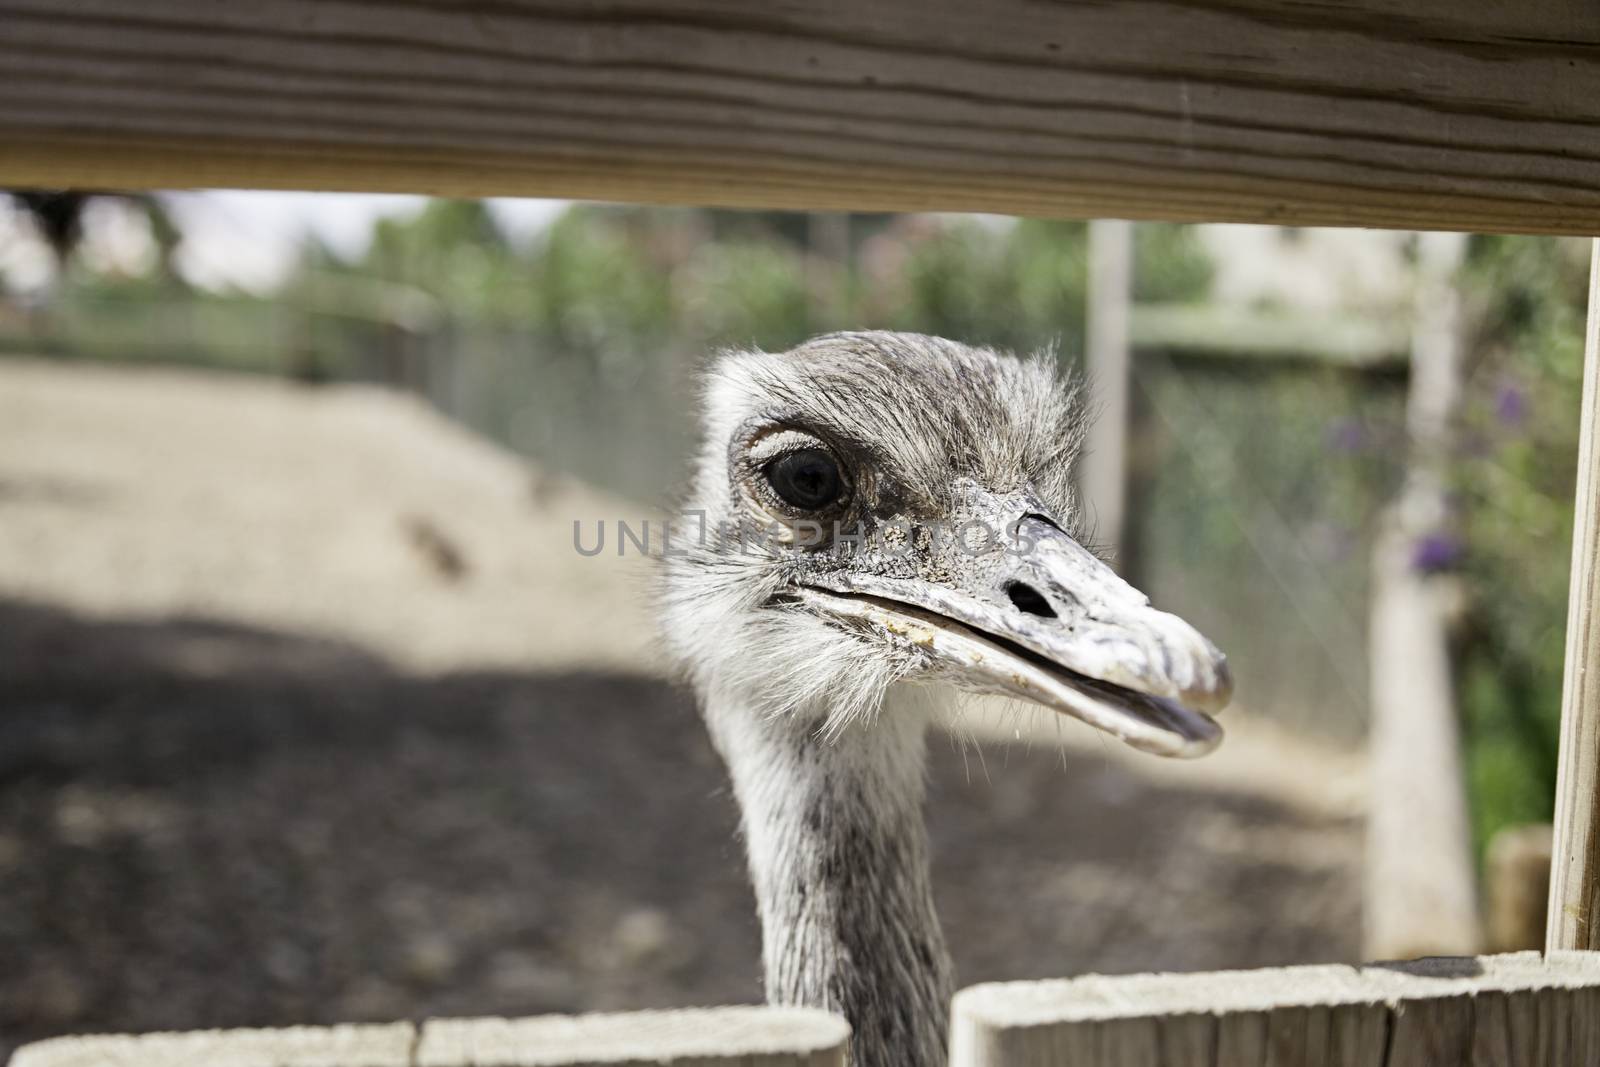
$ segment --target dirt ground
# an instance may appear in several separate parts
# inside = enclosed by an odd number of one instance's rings
[[[0,961],[0,1054],[29,1039],[60,1033],[609,1009],[759,1000],[758,937],[727,787],[686,694],[658,677],[638,568],[574,554],[571,520],[636,516],[638,507],[545,477],[402,398],[366,390],[308,390],[252,380],[0,361]],[[1099,971],[1212,968],[1353,959],[1358,949],[1361,842],[1351,760],[1247,725],[1217,759],[1177,770],[1074,735],[1067,744],[990,741],[980,757],[940,738],[933,746],[930,805],[938,901],[963,982]]]

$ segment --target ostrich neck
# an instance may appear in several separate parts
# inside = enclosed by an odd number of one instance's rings
[[[843,1014],[852,1024],[854,1067],[939,1067],[944,1063],[948,1004],[952,989],[951,969],[932,901],[923,813],[925,712],[894,692],[874,722],[853,725],[832,742],[815,736],[815,720],[792,716],[773,718],[732,698],[707,701],[706,720],[730,771],[741,808],[750,868],[762,924],[767,999],[770,1003],[819,1007]]]

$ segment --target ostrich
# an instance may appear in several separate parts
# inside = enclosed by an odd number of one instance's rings
[[[1226,704],[1232,687],[1223,655],[1184,621],[1158,610],[1074,538],[1082,519],[1071,480],[1085,421],[1080,385],[1058,377],[1046,356],[1024,360],[919,334],[867,332],[820,336],[786,353],[728,352],[710,368],[705,385],[704,439],[689,497],[666,554],[663,614],[668,645],[696,691],[708,730],[733,780],[762,928],[766,995],[770,1003],[826,1008],[849,1019],[855,1067],[936,1067],[942,1063],[953,972],[932,903],[924,821],[924,734],[951,689],[1008,694],[1074,716],[1138,748],[1168,756],[1201,756],[1221,739],[1209,714]]]

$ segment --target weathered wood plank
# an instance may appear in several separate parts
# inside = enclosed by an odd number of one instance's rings
[[[642,0],[622,7],[567,0],[271,0],[241,5],[172,0],[0,0],[0,184],[398,189],[453,194],[514,194],[815,209],[937,209],[1545,232],[1600,231],[1600,8],[1570,0],[1484,6],[1447,0],[1344,0],[1287,6],[1270,0],[992,0],[892,0],[780,5],[724,0]]]
[[[1600,953],[1557,953],[1548,960],[1531,952],[1487,957],[1442,958],[1364,967],[1316,966],[1202,974],[1104,976],[974,986],[957,994],[954,1006],[951,1067],[1057,1067],[1089,1062],[1099,1067],[1232,1067],[1244,1063],[1281,1067],[1555,1067],[1600,1061],[1595,1010],[1600,1004]]]
[[[754,1007],[721,1008],[510,1019],[431,1019],[419,1029],[410,1023],[370,1026],[313,1027],[57,1038],[26,1046],[15,1054],[11,1067],[621,1067],[670,1064],[674,1067],[844,1067],[850,1029],[842,1018],[821,1011]]]
[[[102,1035],[51,1039],[23,1047],[12,1056],[11,1067],[410,1067],[417,1029],[409,1022],[380,1025],[163,1033],[140,1035]]]
[[[1600,600],[1600,428],[1600,252],[1600,237],[1592,249],[1574,528],[1566,641],[1564,689],[1546,946],[1548,950],[1600,948],[1595,929],[1600,872],[1597,868],[1600,827],[1600,627],[1596,623]]]
[[[415,1067],[616,1067],[670,1064],[674,1067],[844,1067],[850,1029],[841,1017],[814,1010],[741,1007],[576,1016],[431,1020],[424,1025]]]

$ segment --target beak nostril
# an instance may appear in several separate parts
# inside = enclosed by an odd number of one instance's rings
[[[1020,582],[1010,582],[1004,588],[1007,596],[1017,608],[1029,614],[1045,618],[1056,618],[1057,614],[1048,601],[1040,592],[1031,586]]]

